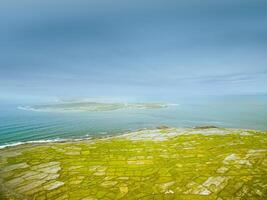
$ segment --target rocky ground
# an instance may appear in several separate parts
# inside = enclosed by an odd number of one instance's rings
[[[267,132],[232,129],[221,129],[212,127],[193,129],[181,129],[162,127],[154,130],[142,130],[111,138],[80,141],[76,142],[33,144],[29,144],[11,147],[0,150],[0,199],[50,199],[54,200],[69,199],[79,200],[108,199],[209,199],[221,200],[226,199],[267,199]]]

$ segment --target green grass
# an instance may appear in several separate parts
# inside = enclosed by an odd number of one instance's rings
[[[27,145],[3,149],[0,154],[1,199],[90,199],[226,199],[266,199],[267,169],[267,141],[266,132],[251,131],[228,129],[213,129],[201,130],[186,129],[175,135],[169,137],[167,133],[179,132],[178,129],[156,129],[152,134],[167,135],[163,140],[138,137],[133,140],[130,135],[110,139],[61,143],[51,143],[35,145]],[[145,130],[133,133],[139,136],[147,135],[149,131]],[[222,130],[225,134],[217,134]],[[214,134],[209,131],[214,130]],[[16,165],[21,163],[25,165]]]

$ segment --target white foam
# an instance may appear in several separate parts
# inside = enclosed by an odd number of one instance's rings
[[[33,108],[29,106],[19,106],[16,108],[20,110],[31,111],[41,111],[43,110]]]
[[[66,139],[58,138],[54,139],[42,140],[35,140],[31,141],[19,142],[12,143],[1,145],[0,144],[0,149],[5,149],[3,148],[9,147],[21,145],[26,144],[34,144],[45,143],[60,142],[73,141],[77,141],[88,140],[92,138],[87,136],[83,138],[71,139]]]
[[[171,104],[167,104],[167,106],[180,106],[180,104],[174,103],[169,103]]]

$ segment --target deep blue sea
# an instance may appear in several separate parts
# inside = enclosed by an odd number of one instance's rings
[[[18,102],[10,104],[5,102],[0,103],[0,147],[12,144],[17,144],[21,142],[34,141],[52,140],[75,139],[93,137],[99,137],[108,136],[116,134],[120,134],[126,131],[144,128],[151,128],[163,125],[178,127],[191,127],[203,125],[214,125],[220,127],[254,129],[263,130],[267,130],[267,95],[241,96],[192,99],[190,101],[172,102],[180,105],[173,105],[163,109],[139,110],[120,110],[104,112],[59,113],[19,110],[17,106],[25,105]]]

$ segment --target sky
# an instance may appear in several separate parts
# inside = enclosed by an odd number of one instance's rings
[[[194,98],[205,95],[250,95],[267,93],[267,0],[225,0],[221,1],[205,0],[132,0],[125,1],[119,0],[52,0],[0,0],[0,99],[32,99],[86,97],[102,97],[118,99],[143,99],[164,100],[188,96]]]

